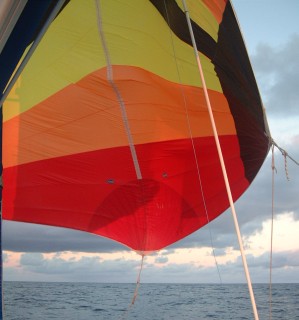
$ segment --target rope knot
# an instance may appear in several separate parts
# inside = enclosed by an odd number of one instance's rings
[[[285,168],[285,172],[287,180],[290,181],[290,178],[288,172],[287,158],[288,156],[287,152],[284,150],[282,152],[283,157],[284,155]]]

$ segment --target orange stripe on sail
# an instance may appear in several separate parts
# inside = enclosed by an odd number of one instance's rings
[[[106,69],[102,69],[88,75],[75,84],[68,86],[24,113],[4,123],[4,166],[6,167],[29,162],[101,149],[126,146],[128,142],[124,127],[123,119],[115,92],[106,78]],[[113,66],[113,73],[114,81],[124,103],[134,144],[141,144],[162,141],[191,138],[188,121],[190,121],[192,136],[198,137],[212,136],[212,131],[203,95],[202,88],[182,85],[168,81],[140,68],[124,66]],[[220,135],[232,135],[236,134],[234,122],[224,95],[215,91],[209,91],[211,102],[214,107],[215,117]]]

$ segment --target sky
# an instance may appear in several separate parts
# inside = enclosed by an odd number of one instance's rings
[[[267,114],[271,134],[278,145],[286,150],[294,159],[299,160],[299,62],[299,26],[298,22],[299,8],[299,0],[232,0],[239,21]],[[4,221],[3,226],[4,266],[4,279],[15,281],[72,281],[109,282],[136,282],[141,260],[139,255],[117,243],[107,239],[82,232],[58,228]],[[231,212],[227,211],[213,222],[186,238],[152,255],[146,257],[141,278],[141,282],[210,283],[227,283],[246,282],[232,219]],[[273,282],[299,282],[299,244],[298,240],[299,220],[299,168],[289,159],[285,159],[277,148],[274,153],[275,163],[274,215],[273,224],[273,263],[272,278]],[[271,152],[258,175],[250,187],[236,203],[236,207],[252,282],[269,282],[269,263],[271,239],[272,187]]]

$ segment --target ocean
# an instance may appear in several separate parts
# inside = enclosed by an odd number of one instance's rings
[[[221,320],[244,319],[253,319],[253,315],[248,290],[246,284],[141,284],[135,304],[129,307],[135,288],[135,284],[67,283],[12,282],[4,282],[5,320],[42,320],[53,319],[74,320],[78,319],[82,320],[99,319],[120,320],[133,319],[150,320],[217,319]],[[288,320],[299,319],[299,284],[273,284],[272,291],[272,320]],[[269,319],[269,290],[267,284],[255,284],[253,287],[260,319]]]

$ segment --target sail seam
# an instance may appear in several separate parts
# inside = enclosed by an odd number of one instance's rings
[[[100,39],[102,44],[105,57],[107,66],[107,79],[113,90],[117,98],[121,111],[123,121],[128,140],[130,150],[136,174],[138,180],[142,180],[142,176],[140,167],[132,135],[126,110],[126,107],[119,89],[114,81],[113,74],[113,70],[108,49],[103,30],[100,5],[100,0],[95,0],[96,4],[97,12],[97,20],[98,28]]]

